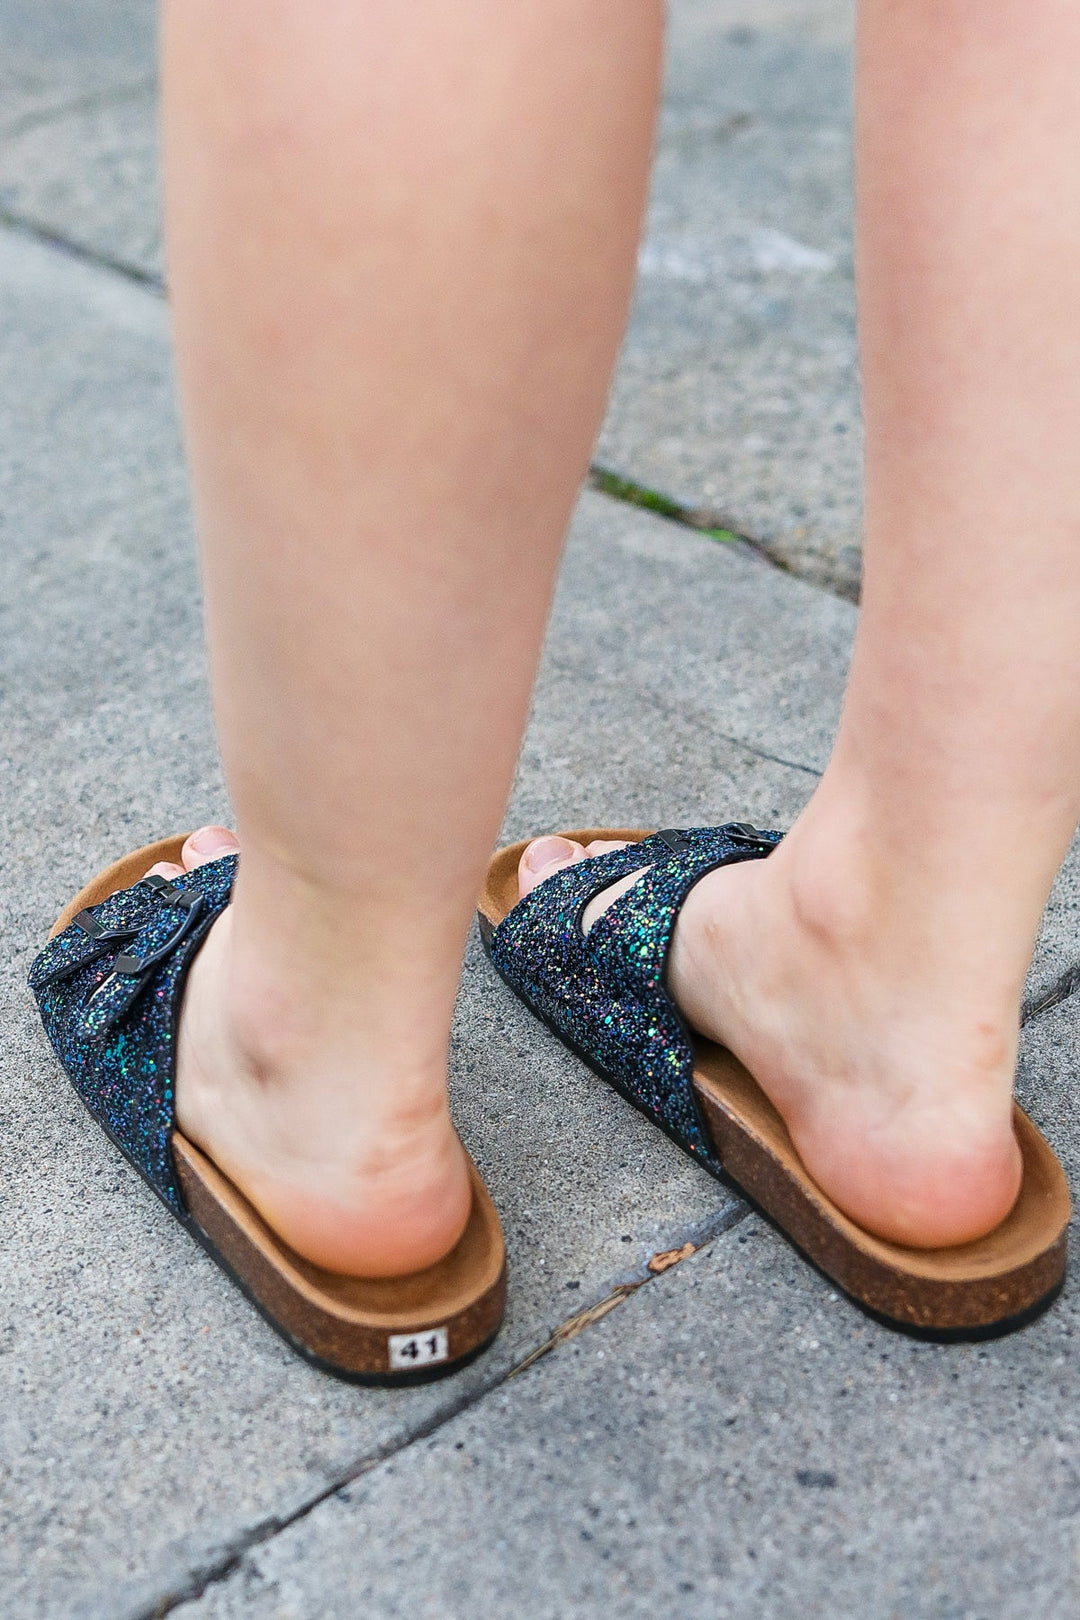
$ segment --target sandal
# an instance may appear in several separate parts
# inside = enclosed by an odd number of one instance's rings
[[[499,850],[492,860],[477,914],[482,938],[497,971],[530,1008],[595,1071],[670,1135],[694,1160],[748,1196],[812,1262],[861,1306],[893,1326],[936,1338],[977,1338],[1008,1331],[1030,1319],[1052,1301],[1064,1279],[1070,1198],[1063,1171],[1048,1143],[1020,1107],[1015,1105],[1015,1128],[1024,1161],[1021,1189],[1012,1211],[998,1227],[980,1239],[948,1249],[920,1250],[888,1242],[860,1228],[816,1185],[799,1159],[783,1121],[745,1067],[727,1050],[690,1032],[664,985],[666,959],[680,905],[695,882],[717,866],[767,857],[782,835],[731,822],[722,827],[685,830],[585,830],[563,835],[584,845],[594,840],[629,840],[630,847],[575,863],[546,879],[519,901],[517,871],[525,841]],[[580,918],[589,901],[609,885],[645,867],[644,875],[612,904],[584,937]]]
[[[179,862],[183,836],[138,849],[100,874],[64,909],[29,976],[46,1030],[74,1089],[106,1133],[172,1212],[295,1350],[327,1372],[355,1382],[393,1385],[426,1381],[455,1371],[489,1345],[502,1321],[506,1292],[504,1244],[498,1214],[471,1159],[473,1204],[466,1230],[447,1257],[421,1271],[402,1277],[368,1279],[337,1274],[314,1266],[287,1247],[234,1184],[176,1128],[174,1101],[175,1033],[186,972],[214,922],[229,902],[238,858],[232,854],[173,879],[141,876],[158,861]]]

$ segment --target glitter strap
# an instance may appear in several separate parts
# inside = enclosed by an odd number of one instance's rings
[[[491,942],[492,961],[511,986],[587,1061],[709,1169],[720,1169],[700,1115],[692,1086],[693,1052],[691,1035],[663,982],[678,912],[694,884],[715,867],[767,856],[782,837],[732,822],[715,828],[669,829],[619,851],[575,864],[539,884],[495,929]],[[644,874],[601,915],[586,937],[580,920],[588,901],[616,881],[644,868]]]
[[[216,919],[229,902],[238,859],[232,854],[173,880],[149,877],[80,914],[62,933],[50,940],[32,966],[29,979],[47,1033],[72,1084],[100,1124],[173,1210],[183,1215],[184,1205],[169,1146],[175,1121],[175,1056],[177,1017],[187,971]]]

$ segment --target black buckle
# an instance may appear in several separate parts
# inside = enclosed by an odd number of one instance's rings
[[[139,977],[168,957],[190,932],[202,907],[203,895],[197,892],[175,890],[166,883],[163,889],[158,890],[159,896],[168,906],[181,910],[183,914],[177,926],[167,940],[156,950],[143,957],[139,957],[129,953],[123,953],[116,958],[112,967],[112,973],[127,977]]]
[[[179,910],[182,914],[177,926],[165,942],[154,951],[142,957],[126,952],[122,953],[114,960],[109,977],[116,975],[132,978],[139,978],[168,957],[190,932],[201,910],[204,898],[200,891],[180,889],[158,874],[151,874],[141,880],[139,885],[150,889],[167,907]],[[121,931],[110,937],[130,937],[142,931],[144,924],[137,928]]]
[[[725,824],[721,830],[729,841],[752,846],[756,848],[771,848],[771,841],[766,834],[747,823],[734,822]],[[674,854],[688,854],[693,852],[693,847],[679,829],[661,829],[654,835],[664,842]]]
[[[146,887],[158,896],[166,905],[188,908],[196,906],[200,903],[202,896],[198,890],[187,891],[174,886],[170,881],[159,874],[151,873],[141,880],[137,886]]]
[[[81,930],[96,942],[103,942],[131,938],[139,931],[138,927],[128,927],[112,929],[107,928],[96,919],[89,910],[83,910],[76,915],[73,921]]]
[[[89,910],[84,909],[72,919],[72,924],[76,926],[98,946],[97,950],[71,958],[62,957],[52,965],[51,969],[35,979],[35,988],[39,989],[72,976],[86,966],[105,955],[110,943],[129,940],[139,931],[138,927],[108,928],[97,920]]]
[[[747,823],[729,823],[723,829],[730,841],[751,845],[755,847],[769,847],[771,842],[765,834]]]
[[[674,854],[683,854],[692,853],[692,847],[681,831],[677,829],[661,829],[655,835],[665,843]]]

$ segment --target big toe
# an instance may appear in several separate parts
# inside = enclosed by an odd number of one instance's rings
[[[518,869],[519,895],[522,899],[540,883],[560,870],[585,858],[586,854],[585,848],[578,842],[559,836],[546,836],[532,841],[523,852]]]
[[[184,869],[189,871],[207,863],[238,852],[240,848],[239,840],[234,832],[221,826],[209,825],[198,829],[189,836],[180,852]]]
[[[175,879],[205,863],[239,851],[239,841],[234,833],[222,827],[211,825],[199,829],[188,837],[181,850],[181,862],[157,861],[144,876],[156,875],[169,879]]]
[[[625,847],[625,841],[594,840],[584,847],[580,842],[560,836],[547,836],[532,841],[523,852],[519,865],[519,897],[523,898],[542,881],[568,866],[583,860]]]

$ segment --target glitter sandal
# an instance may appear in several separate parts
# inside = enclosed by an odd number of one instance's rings
[[[670,1135],[694,1160],[747,1195],[815,1265],[864,1308],[893,1326],[936,1338],[976,1338],[1006,1332],[1032,1318],[1055,1298],[1064,1277],[1070,1198],[1063,1171],[1045,1139],[1018,1105],[1013,1119],[1024,1162],[1021,1189],[1011,1214],[992,1232],[972,1243],[941,1250],[912,1249],[872,1236],[849,1219],[814,1182],[803,1166],[779,1115],[746,1069],[726,1050],[690,1032],[664,985],[666,958],[680,907],[695,882],[718,866],[768,856],[782,835],[731,822],[723,827],[646,833],[639,830],[585,830],[562,835],[585,845],[594,840],[628,840],[630,847],[576,863],[551,876],[519,902],[517,872],[525,842],[502,849],[492,858],[478,913],[481,936],[498,972],[527,1005],[591,1067]],[[610,885],[643,869],[645,874],[609,906],[585,937],[580,920],[589,901]]]
[[[404,1277],[368,1279],[328,1272],[300,1258],[279,1239],[235,1185],[176,1128],[173,1085],[177,1015],[187,970],[213,923],[229,902],[238,857],[221,858],[174,879],[141,876],[158,861],[179,862],[183,836],[145,847],[115,863],[83,889],[60,916],[29,977],[47,1033],[78,1095],[107,1134],[178,1219],[298,1353],[328,1372],[355,1382],[393,1385],[419,1382],[455,1371],[490,1344],[501,1323],[505,1300],[505,1257],[500,1221],[478,1171],[470,1161],[474,1202],[466,1230],[452,1251],[434,1266]]]

